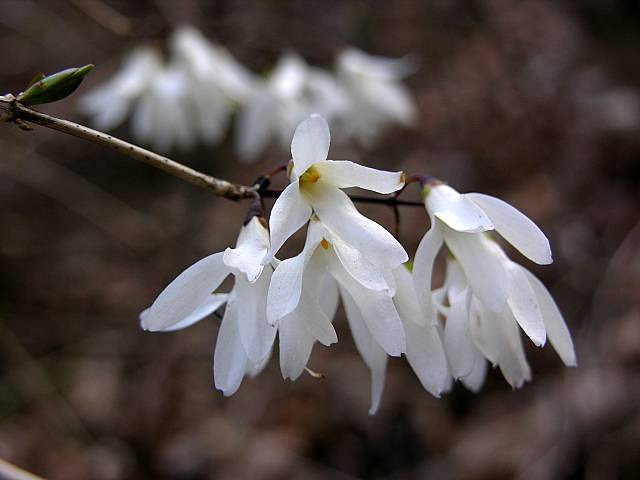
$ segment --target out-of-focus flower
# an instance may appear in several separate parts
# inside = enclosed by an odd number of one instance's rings
[[[372,263],[381,267],[394,268],[408,260],[407,254],[397,240],[383,227],[360,214],[351,200],[341,189],[351,187],[357,187],[381,193],[391,193],[400,189],[404,183],[404,174],[400,172],[388,172],[365,167],[349,161],[338,161],[326,160],[330,142],[330,135],[327,123],[320,115],[312,115],[297,127],[291,146],[292,159],[291,182],[277,199],[272,209],[270,217],[271,249],[264,262],[277,252],[287,239],[307,222],[313,213],[338,237]]]
[[[156,49],[149,47],[139,47],[130,53],[117,73],[105,83],[86,94],[81,98],[79,106],[81,110],[92,118],[92,122],[95,127],[102,130],[110,130],[117,127],[123,123],[131,112],[137,100],[149,87],[153,79],[162,68],[162,58]]]
[[[308,66],[303,59],[290,52],[280,59],[271,73],[264,81],[257,83],[241,109],[237,118],[235,142],[236,150],[242,161],[252,162],[275,138],[283,148],[287,146],[297,125],[312,113],[321,114],[331,123],[334,118],[345,113],[350,107],[350,100],[346,92],[333,76],[319,69]]]
[[[350,108],[336,126],[341,135],[341,139],[354,137],[366,146],[370,146],[380,134],[382,129],[392,125],[410,126],[417,120],[417,111],[415,103],[408,89],[400,81],[415,71],[415,65],[408,59],[392,59],[367,54],[351,46],[340,53],[337,62],[337,74],[341,84],[345,86],[352,103]]]

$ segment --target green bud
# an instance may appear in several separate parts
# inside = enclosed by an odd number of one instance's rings
[[[92,69],[94,65],[90,64],[77,68],[70,68],[45,77],[36,77],[30,86],[23,92],[18,95],[17,101],[25,105],[34,105],[54,102],[62,99],[68,96],[79,86],[83,79]]]
[[[410,259],[411,260],[409,260],[403,264],[406,269],[411,273],[413,270],[414,261]]]
[[[430,193],[431,189],[431,185],[427,183],[425,183],[422,188],[421,191],[421,197],[424,202]]]

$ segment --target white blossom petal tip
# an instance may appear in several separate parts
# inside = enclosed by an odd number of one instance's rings
[[[312,114],[296,128],[291,145],[291,150],[294,167],[293,168],[294,173],[298,176],[302,175],[312,164],[326,160],[328,154],[330,142],[330,134],[329,127],[326,120],[320,114]]]

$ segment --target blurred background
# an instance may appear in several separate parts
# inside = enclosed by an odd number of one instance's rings
[[[477,191],[500,196],[528,214],[550,237],[556,263],[542,269],[509,251],[543,280],[554,296],[575,338],[579,367],[567,370],[551,348],[537,349],[525,341],[534,381],[514,392],[494,369],[481,393],[473,395],[459,385],[441,400],[426,394],[404,360],[391,360],[382,405],[377,416],[369,417],[369,373],[352,343],[341,308],[336,319],[340,343],[329,348],[316,346],[309,365],[326,376],[320,380],[304,374],[296,383],[282,381],[276,358],[258,378],[246,381],[231,399],[213,389],[211,358],[219,322],[214,317],[173,335],[140,331],[137,316],[169,281],[195,260],[233,244],[248,204],[231,203],[109,150],[38,127],[28,133],[6,124],[0,131],[0,456],[48,479],[260,479],[305,478],[571,479],[636,478],[640,467],[640,83],[640,4],[635,0],[558,2],[549,0],[316,1],[76,0],[0,0],[0,93],[19,92],[35,74],[95,62],[96,67],[75,96],[39,109],[86,124],[76,107],[79,95],[110,78],[129,49],[148,41],[161,44],[176,26],[192,24],[257,74],[269,70],[283,53],[293,50],[313,65],[330,69],[339,50],[351,44],[369,53],[394,57],[415,54],[420,69],[406,80],[420,115],[413,129],[390,128],[372,150],[351,145],[332,149],[330,158],[347,158],[375,167],[436,175],[461,191]],[[289,153],[272,147],[252,166],[238,164],[229,135],[218,147],[172,152],[172,158],[223,178],[247,184],[287,160]],[[429,222],[421,209],[402,209],[401,241],[412,255]],[[362,210],[391,230],[394,216],[386,207],[362,206]],[[286,247],[291,254],[301,247],[299,236]],[[126,125],[114,133],[130,140]],[[411,187],[405,197],[420,198]]]

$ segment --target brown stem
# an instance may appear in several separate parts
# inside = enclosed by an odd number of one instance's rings
[[[49,128],[114,149],[136,160],[141,161],[164,171],[195,185],[212,191],[215,195],[232,200],[238,200],[254,197],[256,190],[253,186],[239,185],[207,175],[156,153],[107,134],[70,121],[57,118],[31,109],[15,101],[8,100],[3,98],[0,102],[0,110],[7,112],[7,121],[17,122],[26,121]]]

